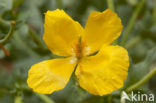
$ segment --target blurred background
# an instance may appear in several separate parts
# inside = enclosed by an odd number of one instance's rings
[[[125,101],[121,99],[121,92],[124,90],[132,90],[136,92],[140,91],[139,92],[148,94],[152,93],[156,95],[156,29],[156,0],[0,0],[0,103],[121,103],[125,103]],[[107,95],[101,97],[92,95],[88,93],[84,90],[80,88],[72,77],[70,81],[67,86],[63,90],[55,92],[50,95],[45,95],[34,93],[27,85],[26,81],[27,77],[27,73],[31,65],[44,60],[55,58],[57,58],[57,56],[51,53],[47,48],[43,41],[42,36],[43,35],[44,13],[48,10],[54,10],[58,8],[63,9],[75,20],[79,21],[84,28],[87,19],[91,11],[103,11],[108,8],[112,9],[114,11],[118,14],[122,21],[124,28],[122,34],[119,39],[112,44],[116,44],[124,46],[128,50],[130,58],[130,66],[127,80],[125,82],[125,86],[119,90]],[[137,87],[133,88],[134,84],[140,83],[141,79],[143,82]],[[126,103],[136,103],[134,102],[126,101]],[[146,103],[144,102],[138,102],[141,103]]]

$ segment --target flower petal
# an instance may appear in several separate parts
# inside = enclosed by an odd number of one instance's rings
[[[111,92],[116,90],[122,87],[123,85],[123,83],[127,76],[129,64],[129,59],[127,51],[123,48],[119,46],[104,46],[100,51],[99,53],[94,56],[88,57],[83,58],[80,62],[77,69],[76,68],[76,72],[75,72],[79,82],[80,86],[92,94],[96,95],[100,95],[100,96],[111,93]]]
[[[87,50],[88,54],[88,55],[93,53],[97,51],[101,48],[103,44],[109,44],[111,43],[120,36],[122,29],[123,26],[122,26],[120,18],[118,17],[116,13],[113,12],[109,9],[106,10],[102,12],[92,12],[89,17],[84,30],[84,35],[82,35],[82,39],[84,43],[85,41],[87,46],[86,48]],[[87,49],[88,50],[89,50],[88,52]]]
[[[75,21],[71,18],[62,10],[56,9],[58,10],[51,11],[47,11],[47,13],[45,15],[44,33],[43,38],[45,42],[51,51],[55,54],[61,56],[69,56],[73,55],[73,47],[74,43],[77,43],[80,35],[83,29],[79,23]]]
[[[71,75],[76,65],[76,59],[68,58],[63,58],[59,59],[47,60],[36,64],[32,66],[28,73],[28,77],[27,82],[29,87],[31,88],[36,92],[45,94],[49,94],[53,92],[64,88],[67,83],[68,82]]]

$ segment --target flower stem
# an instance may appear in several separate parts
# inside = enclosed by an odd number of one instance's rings
[[[0,43],[4,45],[5,44],[8,42],[13,34],[16,22],[15,21],[11,21],[10,29],[7,35],[1,40],[0,39]]]
[[[115,11],[114,6],[113,0],[107,0],[107,4],[109,9],[112,9],[110,10]],[[116,40],[113,42],[113,46],[114,45],[118,44],[118,40]]]
[[[63,9],[63,4],[62,0],[56,0],[56,2],[57,8],[62,9]]]
[[[52,99],[47,96],[43,94],[35,93],[38,97],[39,97],[46,103],[55,103]]]
[[[112,95],[109,95],[108,98],[108,103],[112,103]]]
[[[108,8],[112,10],[113,11],[114,11],[114,7],[113,0],[107,0],[107,2]]]
[[[129,21],[127,26],[124,31],[123,34],[121,41],[121,45],[123,45],[124,46],[126,41],[127,41],[128,36],[129,36],[132,29],[139,14],[142,8],[145,3],[146,0],[142,0],[142,2],[141,0],[133,14],[132,15],[132,16]]]
[[[32,38],[36,44],[40,47],[45,50],[46,49],[42,42],[41,41],[41,40],[34,31],[30,28],[29,31],[29,33]]]
[[[4,20],[1,16],[0,18],[0,24],[3,24],[8,26],[9,24],[10,26],[10,21],[6,20]]]
[[[153,18],[156,23],[156,0],[154,2],[154,6],[153,10],[154,8],[153,13]]]
[[[155,69],[153,69],[145,76],[138,82],[134,84],[128,88],[127,89],[126,91],[129,92],[133,90],[138,88],[145,83],[152,77],[155,75],[156,75],[156,67],[153,68]]]
[[[134,46],[143,40],[140,36],[136,36],[138,37],[135,37],[131,40],[125,44],[125,48],[128,49],[132,48]]]
[[[31,57],[34,57],[34,58],[39,58],[39,55],[38,54],[36,54],[36,52],[34,52],[30,47],[31,46],[27,45],[27,43],[26,44],[24,40],[22,40],[22,38],[20,36],[17,31],[15,35],[13,35],[14,42],[13,43],[15,43],[16,46],[20,47],[20,49],[25,50],[26,49],[26,51]],[[16,44],[17,44],[17,45]]]

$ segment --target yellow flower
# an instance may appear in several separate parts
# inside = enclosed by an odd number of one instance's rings
[[[45,94],[49,94],[53,92],[64,88],[69,80],[76,66],[75,74],[79,82],[79,85],[90,93],[96,95],[103,95],[108,94],[122,87],[123,83],[127,76],[129,64],[129,60],[128,53],[123,47],[110,45],[112,42],[120,36],[122,30],[122,26],[121,21],[117,14],[108,9],[102,12],[92,12],[89,17],[84,29],[77,21],[75,21],[71,18],[62,10],[57,9],[53,11],[48,11],[45,15],[44,34],[43,38],[46,44],[51,51],[55,54],[60,56],[64,56],[66,58],[59,58],[50,60],[46,60],[42,62],[36,64],[32,66],[28,73],[28,81],[27,79],[28,86],[32,88],[36,92]]]

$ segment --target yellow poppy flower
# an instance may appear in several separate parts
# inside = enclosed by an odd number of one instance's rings
[[[28,78],[27,82],[29,87],[33,89],[36,92],[45,94],[49,94],[53,92],[64,88],[69,80],[76,66],[75,74],[81,87],[88,91],[89,93],[102,96],[103,95],[108,94],[122,87],[123,83],[127,76],[129,64],[129,60],[128,53],[123,47],[110,45],[112,42],[120,36],[122,30],[122,26],[121,21],[117,14],[108,9],[102,12],[92,12],[89,17],[87,22],[85,28],[81,27],[81,25],[76,21],[75,21],[70,17],[62,10],[57,9],[53,11],[48,11],[45,15],[44,33],[43,38],[46,44],[51,51],[55,54],[60,56],[64,56],[66,58],[59,58],[50,60],[46,60],[42,62],[36,64],[32,66],[28,73]]]

